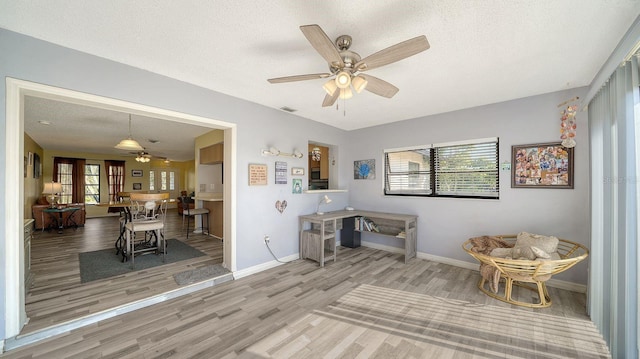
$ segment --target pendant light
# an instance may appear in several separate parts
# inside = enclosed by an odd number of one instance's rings
[[[121,140],[115,147],[115,148],[123,150],[128,150],[143,151],[144,149],[137,141],[132,138],[131,133],[131,116],[129,113],[129,129],[128,138]]]

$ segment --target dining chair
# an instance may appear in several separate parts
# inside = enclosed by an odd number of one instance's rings
[[[202,224],[201,228],[204,234],[205,224],[206,223],[206,233],[209,234],[209,210],[205,208],[190,208],[189,203],[193,203],[194,201],[193,199],[187,196],[183,196],[181,199],[185,205],[183,209],[183,228],[184,226],[185,218],[187,222],[186,233],[187,240],[189,236],[190,218],[194,218],[194,230],[197,230],[195,216],[200,215]],[[206,222],[204,218],[206,214]]]
[[[163,262],[165,261],[166,249],[166,242],[164,236],[164,232],[167,207],[169,200],[169,193],[131,193],[130,198],[130,203],[127,209],[127,223],[125,224],[126,236],[126,244],[127,256],[131,258],[132,270],[135,266],[134,262],[136,253],[141,253],[155,251],[157,254],[161,252],[163,256]],[[136,241],[136,232],[144,232],[144,239]],[[155,236],[155,245],[152,245],[151,240]],[[148,239],[146,234],[152,234]]]

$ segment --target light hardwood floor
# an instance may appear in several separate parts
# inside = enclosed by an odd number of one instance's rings
[[[414,258],[406,265],[400,255],[362,247],[357,249],[339,248],[338,261],[319,268],[314,261],[300,260],[119,316],[5,353],[2,358],[312,358],[318,357],[337,358],[375,357],[384,358],[610,358],[604,342],[585,313],[585,294],[550,288],[553,304],[550,308],[536,309],[518,307],[489,298],[476,288],[479,272]],[[531,296],[524,289],[518,296]]]
[[[208,255],[183,261],[82,284],[80,280],[79,261],[78,253],[112,248],[116,252],[114,244],[119,232],[119,224],[118,217],[88,218],[84,227],[80,227],[76,230],[67,227],[61,235],[54,231],[35,231],[32,243],[32,272],[34,276],[33,284],[26,299],[26,310],[29,321],[20,334],[27,334],[60,323],[172,290],[178,287],[172,275],[186,270],[200,268],[206,265],[222,263],[222,241],[205,235],[190,233],[188,242],[185,240],[186,234],[182,227],[182,217],[174,210],[170,210],[167,216],[165,239],[174,238],[183,241]]]

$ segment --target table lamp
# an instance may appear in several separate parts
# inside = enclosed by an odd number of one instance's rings
[[[324,213],[325,212],[320,212],[320,206],[323,204],[327,204],[332,202],[332,200],[326,195],[324,195],[320,200],[318,204],[316,214],[319,215],[323,215]]]
[[[48,196],[46,196],[51,208],[55,207],[56,206],[57,198],[59,193],[62,193],[62,187],[61,183],[51,182],[50,183],[46,183],[44,184],[44,188],[42,194],[46,195]]]

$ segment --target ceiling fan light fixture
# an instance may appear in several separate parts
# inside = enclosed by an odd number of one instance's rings
[[[345,99],[343,100],[349,99],[353,97],[353,93],[350,87],[347,88],[343,89],[340,90],[340,99]]]
[[[338,87],[335,80],[331,79],[323,85],[323,89],[327,92],[328,95],[333,96]]]
[[[353,86],[353,87],[357,93],[361,93],[361,91],[365,89],[368,83],[368,81],[363,77],[359,75],[354,77],[351,81]]]
[[[345,89],[349,87],[351,83],[351,75],[346,71],[341,71],[336,75],[335,82],[338,88],[343,89]]]

